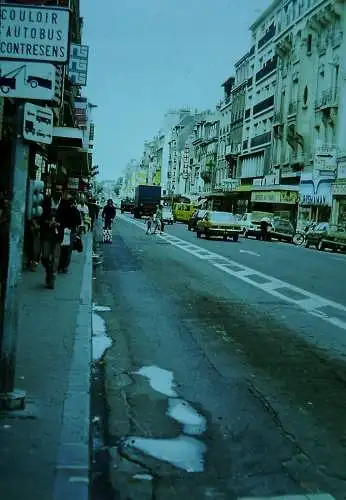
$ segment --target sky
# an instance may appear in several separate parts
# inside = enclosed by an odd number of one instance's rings
[[[88,84],[84,91],[90,102],[98,106],[93,112],[95,127],[94,164],[99,166],[99,180],[116,180],[131,158],[140,159],[145,140],[151,140],[161,128],[164,114],[170,109],[185,107],[202,110],[213,109],[223,96],[221,85],[233,72],[233,64],[244,55],[250,47],[250,36],[249,27],[272,0],[103,0],[99,3],[93,0],[81,0],[81,14],[84,19],[83,43],[90,46]]]

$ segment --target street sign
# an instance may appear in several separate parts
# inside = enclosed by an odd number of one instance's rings
[[[22,98],[23,99],[49,101],[54,98],[55,88],[56,69],[54,65],[47,63],[40,63],[0,60],[0,97]]]
[[[88,61],[89,47],[85,45],[71,44],[69,66],[68,75],[70,80],[73,85],[86,86],[87,82],[88,66]]]
[[[4,4],[0,3],[0,59],[11,59],[31,61],[52,62],[64,64],[68,62],[69,58],[69,36],[70,10],[65,8],[37,7],[20,5]]]
[[[53,134],[53,112],[50,108],[39,106],[29,103],[25,103],[24,110],[23,135],[25,140],[47,144],[52,144]]]

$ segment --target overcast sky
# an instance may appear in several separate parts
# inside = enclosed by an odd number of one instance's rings
[[[83,42],[90,46],[88,85],[85,92],[90,101],[99,107],[94,111],[95,129],[95,143],[94,164],[100,165],[100,179],[116,179],[131,158],[140,158],[145,140],[150,140],[161,127],[163,116],[168,109],[186,107],[203,109],[212,108],[222,97],[221,83],[233,73],[233,65],[250,47],[249,26],[271,2],[271,0],[125,0],[120,2],[112,0],[103,0],[99,4],[93,0],[81,0],[81,9],[85,24]]]

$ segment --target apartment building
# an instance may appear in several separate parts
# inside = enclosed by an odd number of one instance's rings
[[[215,176],[215,189],[219,189],[221,190],[225,188],[225,180],[231,177],[228,167],[228,163],[226,159],[226,149],[231,143],[232,106],[232,90],[235,83],[235,78],[232,76],[225,81],[222,85],[224,92],[224,100],[219,104],[220,124],[219,128],[218,149],[217,162]]]
[[[275,19],[274,4],[272,4],[255,22],[251,27],[252,44],[248,57],[248,79],[243,129],[243,140],[239,162],[238,174],[242,184],[253,185],[254,181],[270,173],[271,162],[272,124],[274,112],[274,98],[277,76],[277,57],[275,53],[273,41],[277,31],[277,20]]]
[[[338,161],[342,159],[343,139],[345,132],[343,112],[340,108],[340,98],[345,91],[343,78],[340,77],[340,68],[343,64],[345,48],[344,35],[345,14],[344,1],[324,0],[276,1],[277,32],[274,40],[276,53],[278,58],[277,85],[275,100],[275,113],[273,123],[273,142],[272,161],[275,171],[280,171],[280,184],[296,186],[299,192],[298,215],[298,225],[303,225],[308,220],[328,221],[332,215],[334,221],[338,220],[339,207],[343,206],[342,199],[346,191],[341,187],[342,181],[335,189],[335,199],[333,203],[333,186],[336,179]],[[344,175],[344,170],[340,166],[339,171],[340,176]]]
[[[194,139],[192,143],[193,147],[193,161],[191,165],[196,186],[198,190],[198,194],[204,194],[211,193],[215,185],[215,179],[217,162],[218,144],[220,120],[220,110],[217,109],[211,113],[211,111],[204,113],[197,123],[194,132]]]

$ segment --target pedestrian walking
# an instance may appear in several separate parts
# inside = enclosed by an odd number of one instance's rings
[[[48,289],[55,289],[55,282],[60,256],[61,244],[64,238],[64,230],[68,225],[68,220],[67,201],[62,199],[63,191],[62,185],[56,184],[52,189],[52,195],[45,198],[43,202],[43,212],[41,218],[40,230],[41,240],[41,260],[46,273],[45,282]]]
[[[116,215],[116,209],[113,203],[113,199],[109,199],[103,209],[102,214],[102,218],[104,221],[104,227],[103,240],[106,244],[106,242],[112,243],[112,226],[114,219]]]
[[[263,241],[267,241],[269,240],[269,236],[268,231],[270,223],[265,219],[262,219],[260,222],[261,240]]]
[[[59,273],[67,274],[71,259],[73,243],[75,238],[79,233],[79,229],[82,222],[80,212],[77,207],[76,201],[71,197],[68,201],[69,206],[66,209],[66,221],[68,225],[64,230],[64,237],[61,246],[58,268]]]
[[[157,228],[160,232],[161,235],[162,233],[164,228],[163,225],[163,218],[162,207],[163,206],[159,205],[156,211],[155,215],[154,232],[153,234],[157,234],[156,233]]]
[[[80,212],[82,221],[81,228],[82,232],[86,232],[90,229],[91,221],[89,215],[89,210],[88,206],[85,202],[85,198],[84,195],[81,195],[80,201],[77,207]]]
[[[153,215],[154,214],[150,214],[147,220],[147,229],[146,234],[152,233],[152,227],[154,222]]]

